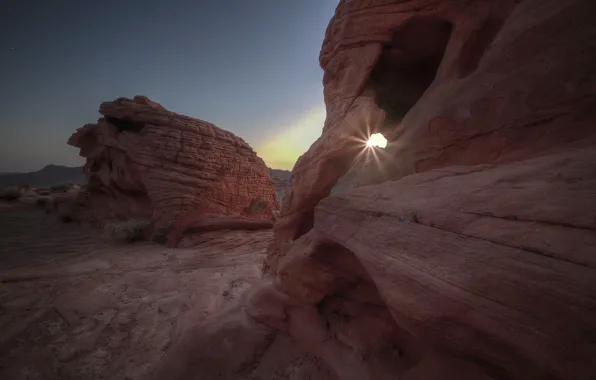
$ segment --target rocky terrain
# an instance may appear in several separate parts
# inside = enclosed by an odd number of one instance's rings
[[[272,219],[272,211],[278,209],[275,188],[270,179],[269,172],[262,159],[240,138],[209,123],[171,112],[145,97],[138,96],[133,99],[122,98],[101,104],[100,113],[104,116],[95,124],[88,124],[77,130],[67,143],[81,149],[79,154],[87,159],[84,170],[88,179],[89,207],[96,211],[86,214],[91,218],[99,219],[99,225],[105,220],[139,218],[151,219],[152,224],[150,234],[157,241],[165,241],[172,246],[177,244],[188,230],[205,224],[218,223],[217,218],[236,216],[244,223],[268,221]]]
[[[36,206],[20,203],[0,203],[0,345],[0,379],[20,380],[31,379],[122,379],[145,379],[170,346],[192,326],[227,306],[258,280],[266,248],[272,237],[272,231],[215,231],[202,233],[199,241],[182,241],[187,248],[172,249],[151,243],[117,244],[90,226],[62,223],[52,214],[46,214]]]
[[[100,111],[105,117],[78,130],[68,142],[80,148],[87,161],[84,169],[89,186],[54,186],[48,189],[14,187],[15,197],[0,199],[0,368],[0,379],[143,379],[149,376],[166,351],[197,324],[227,308],[259,279],[266,251],[273,238],[271,215],[277,205],[276,190],[284,191],[290,172],[269,169],[241,139],[208,123],[172,113],[143,96],[101,104]],[[162,222],[171,225],[169,239],[176,228],[183,228],[185,233],[175,237],[176,250],[154,242],[132,242],[143,237],[144,221],[138,217],[154,221],[154,233]],[[281,337],[276,343],[287,361],[316,372],[318,359]],[[277,355],[265,361],[260,370],[268,378],[280,364]],[[114,240],[115,225],[125,239]],[[253,210],[254,200],[264,203]]]
[[[595,355],[596,319],[596,223],[596,134],[594,129],[596,102],[596,49],[595,4],[589,0],[459,1],[410,0],[402,1],[341,0],[329,26],[321,52],[327,117],[321,137],[296,163],[261,281],[231,309],[198,325],[170,350],[153,379],[254,379],[263,360],[277,356],[280,363],[286,363],[275,343],[281,336],[320,360],[309,369],[324,369],[330,374],[278,378],[396,379],[596,379]],[[381,131],[389,141],[386,150],[364,148],[368,134]],[[356,179],[358,188],[328,195],[346,172]],[[361,155],[373,155],[377,165],[351,169]]]
[[[263,163],[242,140],[205,122],[172,113],[146,98],[122,99],[102,104],[100,122],[82,127],[70,140],[88,160],[85,170],[90,179],[90,207],[99,218],[151,217],[154,237],[163,227],[173,249],[145,242],[118,246],[83,224],[63,225],[22,203],[2,203],[0,241],[0,359],[0,378],[204,380],[418,380],[549,379],[591,380],[596,378],[596,140],[596,23],[596,3],[589,0],[340,0],[326,33],[320,56],[327,114],[320,138],[299,158],[286,185],[281,217],[271,230],[248,231],[252,222],[271,225],[270,214],[275,206],[275,188]],[[386,149],[366,147],[367,137],[380,131],[388,140]],[[266,209],[253,213],[250,206],[255,199],[266,200]]]

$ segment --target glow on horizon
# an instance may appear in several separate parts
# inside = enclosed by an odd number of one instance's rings
[[[291,170],[299,156],[306,152],[309,148],[321,135],[326,116],[326,110],[324,105],[320,105],[309,110],[294,122],[287,125],[276,128],[280,132],[254,145],[257,153],[265,162],[269,168]]]

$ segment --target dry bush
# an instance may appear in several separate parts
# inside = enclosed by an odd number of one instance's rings
[[[171,230],[171,226],[166,226],[168,227],[163,227],[159,228],[155,231],[154,232],[152,238],[151,238],[154,243],[162,245],[166,245],[167,243],[168,238],[167,237]]]
[[[138,219],[129,219],[131,220],[120,221],[107,224],[105,228],[107,229],[112,239],[119,242],[133,242],[145,239],[145,234],[147,229],[149,225],[149,221]]]
[[[13,186],[9,186],[11,187],[7,187],[0,191],[0,200],[14,201],[17,200],[22,197],[23,193],[23,192],[19,187]]]
[[[89,196],[87,192],[83,190],[77,190],[75,198],[75,202],[76,206],[81,207],[82,207],[86,206],[89,201]]]
[[[36,199],[38,195],[35,190],[29,189],[31,188],[27,189],[23,188],[22,195],[23,193],[23,197],[32,198],[32,199]]]
[[[51,192],[66,192],[74,187],[74,184],[72,183],[65,183],[63,184],[59,184],[51,186],[50,189]]]
[[[53,200],[51,197],[47,196],[38,196],[35,201],[36,205],[40,206],[41,207],[46,207],[51,205],[53,201]]]
[[[72,215],[70,213],[64,212],[60,212],[58,215],[59,220],[64,223],[69,223],[73,221]]]
[[[76,220],[75,216],[77,216],[80,210],[76,203],[76,194],[68,193],[61,194],[55,194],[51,196],[51,202],[48,203],[46,207],[46,213],[48,209],[56,212],[59,219],[63,222],[67,223],[71,221]]]
[[[254,214],[255,213],[263,212],[267,210],[268,204],[265,200],[259,199],[257,200],[253,200],[250,205],[249,207],[249,211]]]

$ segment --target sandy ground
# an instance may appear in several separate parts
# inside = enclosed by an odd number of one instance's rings
[[[52,214],[47,215],[40,209],[30,204],[0,204],[0,379],[78,379],[142,379],[159,362],[175,337],[227,305],[258,280],[266,248],[272,237],[272,231],[205,232],[193,248],[171,249],[147,243],[123,244],[113,243],[98,230],[72,223],[63,224]]]

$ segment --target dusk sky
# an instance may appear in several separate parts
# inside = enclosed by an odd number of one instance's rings
[[[65,144],[68,137],[83,124],[97,121],[99,102],[143,94],[172,111],[208,121],[241,137],[251,145],[270,167],[291,169],[295,161],[320,135],[325,116],[322,92],[322,71],[319,66],[318,57],[327,25],[337,5],[337,0],[165,0],[161,1],[147,0],[0,0],[0,126],[3,137],[0,141],[0,172],[35,171],[48,164],[75,166],[83,163],[76,149]]]

